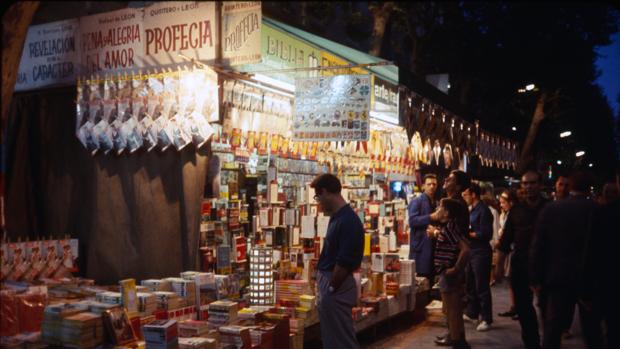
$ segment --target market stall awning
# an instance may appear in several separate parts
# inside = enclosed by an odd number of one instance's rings
[[[270,18],[263,17],[263,23],[289,33],[294,36],[324,50],[332,53],[352,63],[359,64],[380,62],[385,60],[357,50],[291,26]],[[399,74],[398,67],[394,65],[387,65],[365,68],[388,82],[398,85],[399,81]]]

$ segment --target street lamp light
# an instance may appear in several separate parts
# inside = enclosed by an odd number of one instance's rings
[[[575,156],[577,157],[581,157],[581,156],[585,155],[585,151],[580,151],[576,152]]]
[[[560,134],[560,138],[563,138],[568,137],[572,135],[572,132],[570,131],[565,131],[561,133]]]
[[[517,130],[516,126],[512,126],[512,131],[516,131]]]
[[[535,86],[536,88],[535,84],[529,84],[528,85],[527,84],[525,88],[527,91],[531,91],[534,90]]]
[[[562,161],[560,160],[558,160],[556,161],[557,165],[561,165],[562,163]]]
[[[593,164],[592,163],[589,163],[588,167],[591,167],[589,168],[593,167]]]

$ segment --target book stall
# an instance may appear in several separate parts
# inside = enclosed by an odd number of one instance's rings
[[[478,155],[486,166],[514,167],[516,144],[484,132],[398,83],[398,71],[352,67],[336,70],[320,69],[357,64],[287,30],[287,25],[261,17],[260,4],[234,2],[223,5],[223,24],[224,58],[237,69],[231,70],[177,57],[164,39],[172,29],[156,17],[168,7],[167,3],[120,11],[142,14],[137,16],[108,15],[116,21],[129,21],[127,33],[136,32],[119,50],[115,68],[98,49],[96,35],[80,35],[93,41],[81,46],[80,63],[87,72],[76,77],[75,134],[84,150],[94,157],[114,159],[154,153],[207,149],[209,161],[204,199],[200,202],[195,250],[199,251],[197,269],[145,279],[131,274],[112,285],[100,285],[77,270],[78,240],[69,238],[32,241],[2,241],[1,305],[2,347],[37,348],[55,346],[75,348],[110,347],[153,348],[300,348],[316,334],[318,325],[316,267],[329,222],[314,199],[310,182],[321,173],[335,173],[343,184],[343,196],[360,217],[366,231],[362,266],[354,273],[359,301],[352,314],[357,332],[416,307],[416,294],[431,289],[425,278],[416,278],[415,261],[409,259],[408,201],[420,192],[421,170],[428,166],[467,170],[467,160]],[[211,27],[218,17],[209,3],[176,4],[179,17],[187,23],[190,37],[173,37],[179,47],[208,51],[206,57],[212,57]],[[249,42],[243,47],[254,54],[233,55],[226,49],[235,44],[235,20],[243,21]],[[92,21],[80,18],[78,31],[96,32]],[[205,11],[213,22],[194,20]]]

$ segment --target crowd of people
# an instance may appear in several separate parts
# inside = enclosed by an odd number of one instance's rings
[[[619,348],[617,319],[612,316],[612,309],[616,309],[618,297],[612,297],[613,289],[609,269],[612,265],[614,233],[620,231],[617,216],[620,211],[620,172],[616,172],[616,182],[605,184],[599,196],[593,195],[593,180],[588,172],[581,170],[557,177],[552,195],[544,195],[541,174],[535,171],[527,171],[521,177],[517,190],[503,190],[496,201],[492,186],[476,183],[466,173],[457,170],[450,173],[442,187],[445,198],[437,201],[438,181],[436,174],[427,174],[423,180],[423,193],[412,200],[408,206],[410,233],[410,258],[415,260],[418,275],[427,277],[430,283],[438,285],[449,332],[435,341],[438,346],[449,346],[453,348],[470,348],[465,336],[464,321],[475,322],[477,331],[492,331],[493,311],[491,286],[506,279],[509,283],[511,308],[497,314],[519,321],[522,341],[526,348],[560,348],[562,339],[569,337],[575,309],[579,312],[585,346],[589,348]],[[542,337],[539,331],[539,320],[535,307],[539,307],[542,323]]]

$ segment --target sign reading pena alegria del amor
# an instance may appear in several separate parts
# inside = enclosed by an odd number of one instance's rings
[[[73,19],[32,26],[28,31],[21,58],[15,87],[15,91],[21,91],[59,84],[69,84],[75,81],[77,70],[75,62],[79,60],[78,27],[79,20]]]
[[[97,74],[115,74],[119,72],[132,70],[143,67],[143,42],[144,38],[143,25],[143,9],[128,8],[80,18],[80,38],[82,73],[86,75]]]
[[[180,53],[190,58],[202,61],[214,60],[216,55],[217,23],[215,13],[215,2],[201,2],[167,1],[156,3],[144,8],[144,20],[145,34],[144,57],[148,66],[157,67],[180,63],[188,63],[185,59],[177,55]]]
[[[230,2],[223,2],[222,13],[222,24],[223,58],[224,62],[232,66],[237,65],[261,62],[261,2],[255,1],[232,1]]]

